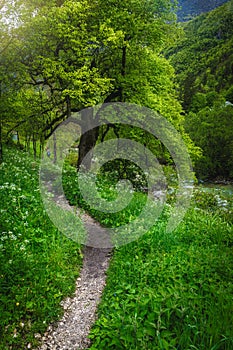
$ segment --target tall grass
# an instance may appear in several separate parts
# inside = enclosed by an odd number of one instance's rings
[[[92,341],[91,350],[111,349],[142,350],[192,349],[201,350],[233,350],[233,250],[232,201],[221,207],[214,196],[203,192],[195,191],[192,204],[183,221],[176,230],[169,234],[165,231],[167,219],[169,215],[169,204],[165,208],[159,222],[145,235],[136,241],[116,249],[108,272],[107,285],[98,312],[99,317],[92,329],[90,335]],[[115,227],[126,223],[136,202],[140,204],[138,208],[144,203],[143,194],[136,194],[132,207],[113,215],[98,213],[87,206],[80,195],[74,173],[72,170],[67,178],[67,193],[73,203],[77,203],[82,206],[101,222],[108,226]],[[100,189],[104,193],[105,197],[110,199],[114,198],[111,190],[112,184],[103,182]],[[173,203],[173,199],[169,198],[168,203]]]
[[[75,287],[75,281],[81,266],[80,247],[59,233],[49,220],[43,207],[40,196],[38,178],[38,163],[26,155],[13,149],[7,149],[5,162],[0,166],[0,210],[1,214],[0,229],[0,344],[1,350],[31,348],[36,345],[49,323],[57,319],[62,312],[60,302],[66,295],[71,294]]]
[[[90,349],[164,350],[168,349],[229,350],[233,349],[233,335],[232,331],[233,317],[233,233],[231,215],[232,206],[220,210],[214,197],[201,193],[196,193],[193,203],[183,221],[176,230],[169,234],[165,230],[169,210],[167,205],[156,225],[146,234],[130,244],[115,249],[111,264],[108,272],[107,285],[98,311],[99,317],[92,329],[90,335],[92,342]],[[29,157],[10,149],[7,158],[0,168],[0,205],[1,217],[0,258],[1,262],[0,271],[0,317],[0,350],[33,348],[49,323],[57,319],[61,313],[60,301],[74,290],[74,285],[81,263],[78,245],[59,233],[49,220],[41,202],[38,184],[38,164]],[[67,166],[63,179],[66,194],[72,204],[81,206],[106,226],[115,227],[126,224],[137,216],[145,202],[145,195],[139,192],[134,195],[132,204],[118,214],[101,213],[89,207],[83,200],[77,185],[76,171]],[[103,196],[110,200],[115,198],[114,184],[100,178],[99,186]]]
[[[133,350],[146,349],[150,350],[159,349],[190,349],[206,350],[225,349],[229,350],[233,348],[233,334],[232,330],[233,320],[233,232],[232,227],[217,217],[205,212],[191,208],[182,223],[176,231],[170,234],[166,234],[163,219],[147,234],[137,241],[120,248],[115,253],[108,274],[107,284],[99,310],[99,317],[91,332],[92,345],[89,349],[122,349]]]

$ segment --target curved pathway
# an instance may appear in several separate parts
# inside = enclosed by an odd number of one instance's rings
[[[55,324],[50,325],[43,336],[37,335],[41,340],[41,346],[36,350],[69,350],[88,349],[90,346],[90,340],[87,338],[91,328],[97,317],[96,312],[106,281],[106,271],[109,265],[112,248],[110,248],[109,237],[106,230],[96,222],[88,214],[82,214],[82,220],[87,231],[87,246],[84,247],[83,252],[84,255],[83,262],[79,277],[76,282],[76,289],[74,295],[64,300],[61,304],[64,310],[64,314],[60,321]],[[54,196],[53,200],[61,207],[67,210],[71,209],[66,199],[61,195],[59,196],[51,190],[51,183],[47,183],[48,192],[52,192]],[[81,213],[77,212],[78,216]]]
[[[83,266],[81,270],[80,275],[76,283],[76,290],[74,296],[63,301],[62,305],[65,311],[61,320],[55,325],[49,327],[42,339],[42,344],[39,350],[68,350],[87,349],[90,345],[90,340],[87,338],[92,325],[96,319],[96,311],[103,289],[105,285],[106,275],[105,273],[109,265],[111,250],[109,249],[105,249],[86,247],[84,249],[84,255]]]

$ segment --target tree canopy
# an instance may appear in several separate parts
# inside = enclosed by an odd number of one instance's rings
[[[113,0],[107,3],[103,0],[93,1],[83,0],[78,2],[73,0],[45,2],[35,0],[31,2],[25,1],[15,1],[18,8],[18,17],[9,28],[9,23],[1,21],[10,39],[9,45],[5,51],[2,59],[10,59],[11,64],[8,68],[3,62],[3,68],[7,74],[0,74],[7,77],[9,83],[6,90],[10,93],[11,101],[4,97],[2,101],[8,105],[7,122],[2,116],[2,123],[3,133],[9,136],[12,131],[16,130],[26,139],[43,142],[63,120],[81,109],[101,103],[118,101],[123,102],[132,102],[152,108],[165,116],[184,134],[182,110],[178,101],[174,81],[174,70],[163,56],[162,51],[166,45],[171,44],[176,38],[179,32],[175,19],[175,6],[173,1],[164,0],[154,1],[121,1]],[[97,142],[98,132],[93,135],[87,135],[90,148]],[[9,88],[12,84],[17,87],[12,95]],[[191,146],[191,142],[186,135],[186,139]],[[83,149],[84,155],[88,149]]]
[[[227,124],[216,125],[215,113],[225,117],[225,103],[233,103],[232,80],[232,0],[210,12],[181,25],[176,22],[176,2],[165,0],[140,0],[125,1],[112,0],[108,2],[101,0],[92,1],[86,0],[78,1],[70,0],[62,1],[18,0],[10,2],[1,2],[1,19],[0,24],[1,46],[0,68],[1,118],[1,140],[5,141],[10,140],[12,133],[17,133],[18,143],[33,144],[35,156],[38,150],[37,143],[43,149],[45,142],[62,121],[70,117],[74,113],[93,106],[107,102],[132,102],[152,109],[166,117],[182,135],[195,162],[198,176],[210,177],[223,176],[232,176],[230,154],[228,163],[208,148],[208,133],[204,126],[208,118],[209,127],[220,129],[222,134]],[[103,127],[84,134],[79,141],[79,164],[90,149],[110,132],[111,127]],[[150,144],[159,158],[168,161],[169,157],[165,149],[159,146],[159,142],[142,132],[135,131],[135,138],[140,134],[142,144]],[[133,133],[117,125],[113,131],[114,137]],[[232,151],[229,143],[230,133],[225,139],[225,145]],[[198,161],[200,155],[199,146],[203,149],[203,159]],[[227,171],[219,171],[221,165]],[[200,124],[195,128],[194,123]],[[232,110],[227,108],[228,114]],[[91,116],[93,120],[97,117]]]

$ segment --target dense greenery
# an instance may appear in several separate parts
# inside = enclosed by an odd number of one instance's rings
[[[92,343],[91,349],[204,349],[231,349],[233,345],[232,329],[231,325],[233,321],[232,304],[233,252],[233,235],[232,226],[233,202],[231,197],[222,197],[221,193],[208,193],[197,188],[194,193],[192,204],[181,225],[173,233],[166,233],[165,227],[173,194],[169,196],[165,209],[158,223],[145,235],[135,242],[115,250],[108,274],[107,284],[99,310],[99,317],[92,330],[90,336]],[[137,217],[146,195],[137,191],[130,208],[114,215],[97,212],[85,204],[80,195],[74,171],[68,167],[64,181],[67,196],[73,204],[78,204],[87,210],[105,226],[116,227],[123,225]],[[110,200],[114,200],[114,177],[108,178],[99,179],[99,188],[103,195]]]
[[[159,349],[189,348],[206,349],[231,349],[233,343],[231,331],[232,317],[232,243],[232,222],[233,202],[218,196],[197,190],[192,205],[183,222],[175,232],[169,234],[164,231],[170,204],[166,204],[165,210],[157,225],[137,241],[116,250],[108,275],[108,282],[99,311],[99,318],[91,333],[92,349],[151,349],[154,345]],[[1,263],[1,349],[25,349],[28,344],[35,344],[37,335],[42,333],[50,322],[58,317],[61,312],[59,303],[64,296],[73,291],[80,264],[80,247],[60,234],[51,224],[44,212],[38,189],[38,164],[20,151],[7,149],[8,161],[1,164],[1,227],[2,231],[0,251]],[[130,207],[117,215],[105,215],[88,208],[81,199],[76,183],[75,169],[67,164],[64,174],[64,186],[67,196],[72,204],[79,204],[106,226],[117,227],[134,219],[144,204],[145,194],[137,192]],[[99,188],[105,198],[114,199],[114,179],[99,176]],[[167,203],[172,203],[172,195]]]
[[[83,108],[105,102],[117,101],[138,103],[158,111],[170,121],[184,137],[194,163],[198,177],[212,179],[217,177],[232,178],[232,107],[232,35],[232,0],[207,14],[203,14],[184,25],[185,36],[181,34],[181,28],[176,24],[174,15],[176,8],[173,1],[137,1],[106,4],[102,1],[70,1],[32,2],[18,0],[6,7],[0,14],[1,53],[0,62],[0,158],[2,158],[2,144],[10,141],[12,137],[17,137],[19,143],[29,150],[32,141],[34,156],[43,149],[45,142],[61,122]],[[83,134],[79,141],[79,149],[78,168],[85,155],[109,130],[102,126]],[[143,137],[142,143],[150,144],[159,158],[168,163],[169,159],[168,153],[150,137]],[[80,125],[82,129],[99,118],[98,114],[84,119]],[[125,127],[119,129],[116,137],[124,136]],[[200,159],[200,151],[195,148],[191,139],[204,151]],[[178,91],[185,113],[185,118],[177,95]],[[173,84],[175,76],[179,85]],[[170,63],[163,55],[164,50]]]
[[[76,112],[99,103],[116,101],[137,103],[154,109],[161,113],[173,123],[184,136],[182,110],[174,87],[174,70],[161,53],[166,44],[173,42],[179,31],[175,22],[175,7],[173,2],[168,0],[152,1],[124,1],[120,4],[116,1],[107,2],[101,0],[93,2],[85,0],[77,2],[69,0],[58,2],[45,2],[42,6],[36,1],[29,4],[24,0],[24,6],[20,6],[21,1],[15,3],[20,14],[16,19],[21,21],[17,27],[11,27],[2,21],[4,43],[0,65],[1,95],[1,138],[5,142],[12,136],[12,132],[17,132],[19,141],[27,146],[32,140],[36,156],[36,143],[40,143],[42,149],[45,141],[62,121],[71,116],[72,112]],[[84,156],[97,141],[100,130],[96,129],[81,136],[79,148],[79,167]],[[98,116],[85,117],[80,126],[90,125]],[[192,142],[186,134],[187,144],[192,146]]]
[[[232,124],[233,116],[233,74],[232,70],[233,54],[233,31],[232,27],[233,15],[233,1],[230,1],[207,14],[202,15],[184,25],[185,36],[182,40],[178,41],[177,45],[169,50],[168,55],[176,71],[176,75],[179,86],[180,97],[187,115],[185,124],[186,130],[197,145],[202,148],[204,157],[197,164],[196,170],[199,177],[212,179],[217,177],[228,178],[232,178],[233,174],[232,160],[233,132]]]
[[[204,0],[178,0],[179,7],[178,14],[177,12],[179,21],[186,21],[204,12],[208,12],[221,5],[227,1],[227,0],[204,1],[202,1]]]
[[[232,228],[216,216],[191,208],[182,225],[173,234],[165,234],[163,220],[145,236],[138,241],[121,248],[115,252],[108,274],[107,286],[99,310],[99,318],[91,332],[92,345],[90,349],[199,349],[231,349],[233,345],[232,328],[232,262]]]
[[[37,156],[42,154],[47,141],[61,122],[84,108],[107,102],[130,102],[144,106],[160,113],[172,123],[182,136],[193,160],[197,177],[205,179],[233,179],[233,0],[207,14],[202,15],[184,24],[177,24],[175,20],[176,1],[162,0],[110,0],[51,0],[0,0],[0,210],[1,214],[0,259],[0,350],[33,348],[49,324],[61,315],[60,301],[74,290],[82,258],[81,247],[64,236],[49,221],[40,197],[38,173],[39,163]],[[77,140],[79,154],[70,151],[64,163],[63,186],[70,203],[87,211],[104,226],[118,228],[137,218],[145,204],[147,197],[146,175],[130,161],[120,158],[106,163],[98,174],[97,183],[101,196],[110,202],[117,197],[116,185],[119,179],[129,179],[135,191],[131,203],[123,210],[114,214],[101,212],[87,205],[77,185],[77,169],[86,153],[95,145],[112,138],[129,138],[149,148],[162,165],[166,177],[170,178],[165,207],[158,223],[136,241],[115,250],[109,271],[107,285],[99,310],[99,318],[91,331],[92,349],[166,349],[231,350],[233,346],[232,328],[233,320],[232,288],[233,268],[233,205],[232,198],[196,189],[187,216],[173,233],[166,233],[165,226],[176,195],[177,178],[170,153],[161,142],[144,130],[119,123],[92,129]],[[58,144],[53,138],[49,161],[53,172],[59,157]],[[82,131],[101,116],[88,113],[79,125]],[[84,173],[87,191],[91,191],[88,175]]]
[[[26,155],[14,149],[7,149],[7,159],[0,167],[0,205],[1,219],[0,226],[1,230],[0,245],[0,312],[1,316],[0,329],[1,338],[0,343],[0,350],[13,349],[26,349],[28,344],[35,345],[36,341],[35,335],[46,330],[49,323],[57,319],[61,311],[60,301],[74,290],[74,285],[81,265],[80,248],[77,244],[63,236],[52,224],[46,214],[41,200],[38,179],[38,163]]]

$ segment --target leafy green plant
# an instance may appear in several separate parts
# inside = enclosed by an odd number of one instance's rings
[[[34,336],[39,333],[43,334],[49,323],[55,321],[62,312],[60,302],[66,295],[70,295],[74,290],[81,263],[80,246],[59,233],[47,217],[41,200],[38,179],[38,163],[26,155],[13,149],[7,149],[7,159],[0,165],[0,202],[1,220],[0,227],[1,231],[0,242],[0,307],[1,321],[0,330],[1,336],[0,349],[25,349],[29,346],[35,346],[39,340]]]
[[[232,316],[232,276],[233,258],[231,245],[233,234],[232,227],[218,217],[205,211],[190,208],[185,220],[181,223],[177,230],[169,234],[165,232],[165,217],[149,232],[137,241],[116,250],[108,274],[107,285],[99,309],[99,317],[91,331],[90,337],[92,341],[91,349],[204,349],[231,349],[233,344],[231,325],[233,321]]]

